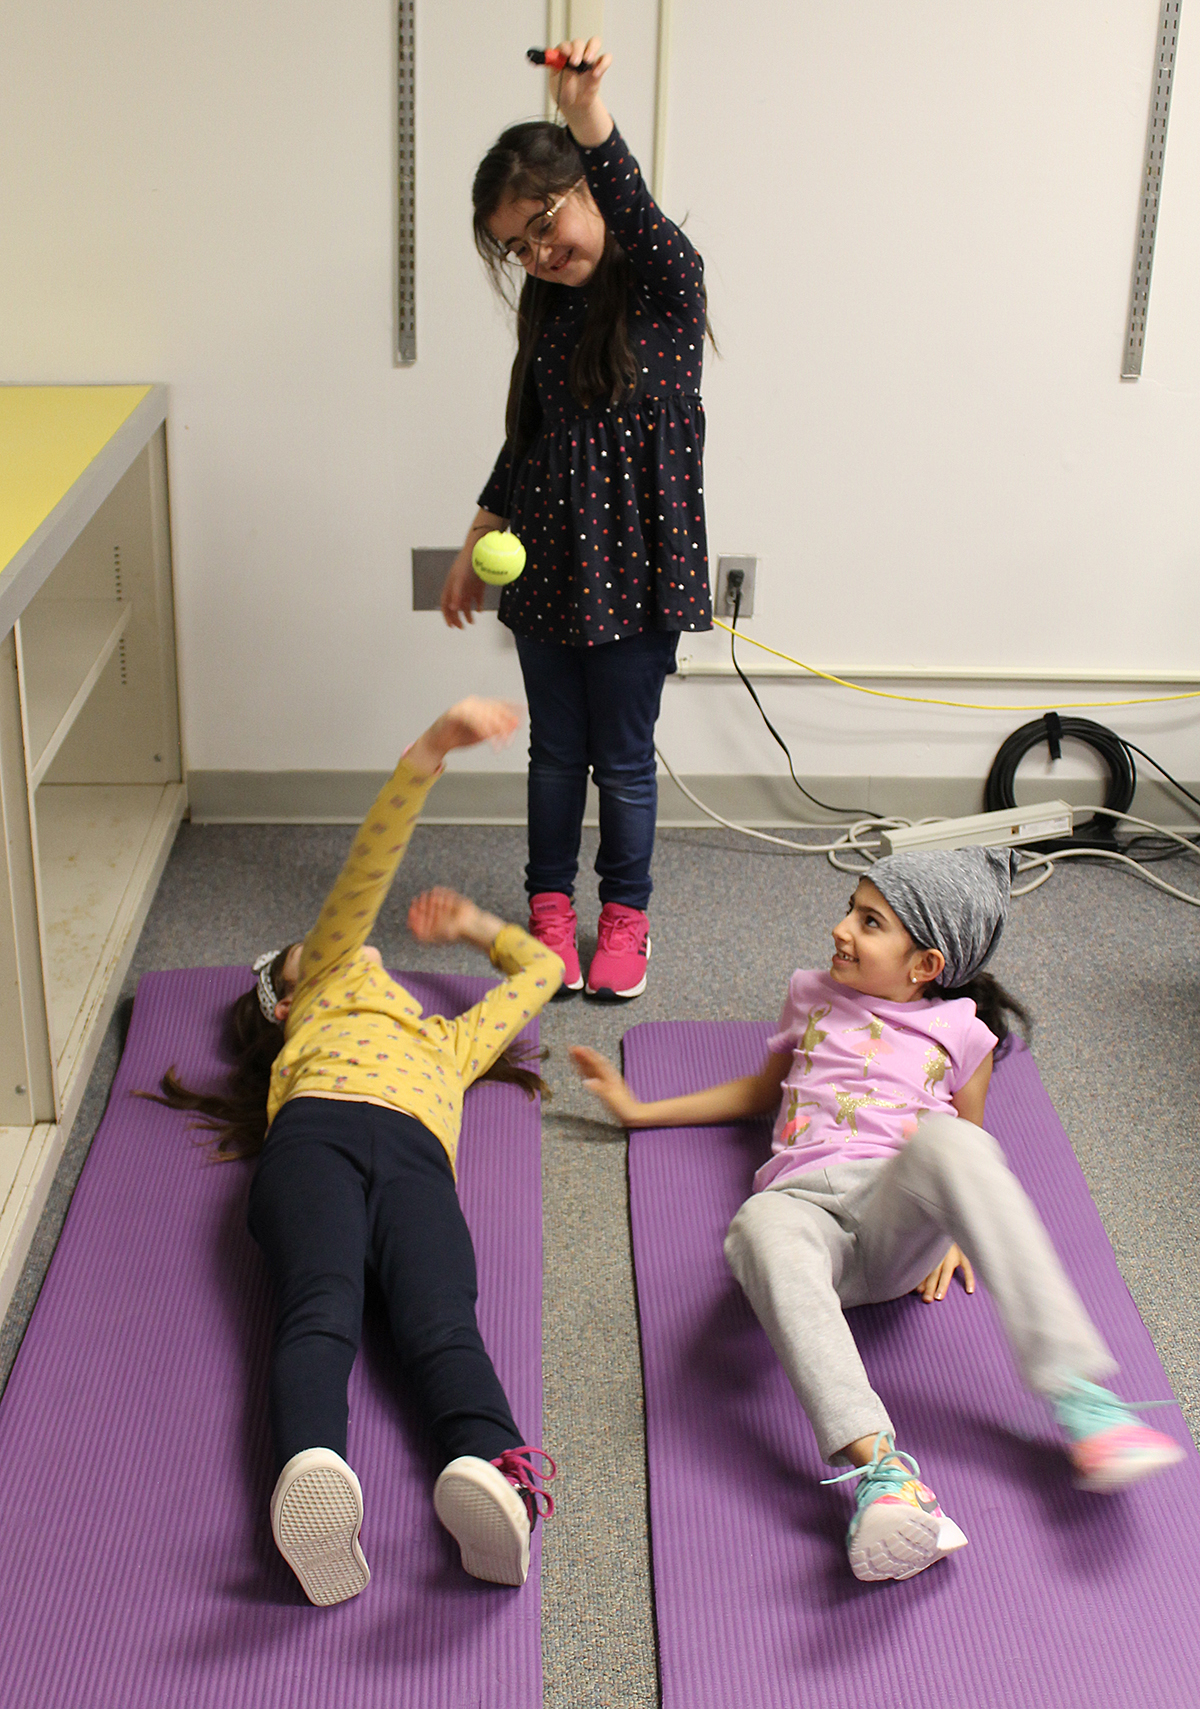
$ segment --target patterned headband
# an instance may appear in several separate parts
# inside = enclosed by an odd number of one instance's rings
[[[259,955],[252,965],[252,970],[258,975],[257,988],[257,996],[261,1012],[270,1023],[277,1024],[276,1009],[279,1000],[273,986],[270,976],[270,970],[274,961],[279,954],[279,950],[273,950]]]

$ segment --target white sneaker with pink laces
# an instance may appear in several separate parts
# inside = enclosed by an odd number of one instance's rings
[[[459,1543],[464,1571],[487,1582],[518,1586],[526,1581],[529,1562],[529,1538],[539,1513],[547,1517],[553,1513],[554,1501],[534,1480],[547,1481],[557,1473],[554,1461],[542,1449],[525,1447],[507,1451],[491,1462],[469,1455],[457,1457],[444,1468],[434,1488],[434,1508],[440,1521]],[[534,1455],[542,1457],[549,1469],[539,1473],[531,1462]]]
[[[642,911],[622,904],[604,903],[599,919],[597,947],[588,972],[586,994],[604,1001],[628,1000],[641,994],[645,988],[651,945],[646,914]]]
[[[335,1451],[320,1447],[303,1450],[290,1459],[280,1473],[270,1503],[271,1528],[277,1547],[296,1575],[310,1603],[321,1606],[334,1605],[358,1595],[369,1582],[370,1572],[358,1540],[363,1517],[362,1491],[355,1473]]]

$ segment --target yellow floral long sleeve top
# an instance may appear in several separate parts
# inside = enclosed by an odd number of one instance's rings
[[[298,981],[285,1026],[285,1044],[273,1066],[267,1111],[269,1124],[287,1099],[305,1095],[365,1097],[392,1105],[421,1121],[441,1141],[454,1167],[465,1088],[479,1078],[558,988],[564,973],[560,959],[516,925],[504,925],[490,948],[491,961],[506,978],[469,1011],[455,1018],[425,1014],[405,987],[364,955],[363,949],[404,854],[434,777],[415,776],[403,758],[365,819],[346,862],[302,948]]]

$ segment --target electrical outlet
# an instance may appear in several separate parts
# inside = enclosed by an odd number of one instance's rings
[[[729,575],[731,571],[741,571],[739,620],[752,616],[754,607],[754,592],[757,558],[752,556],[720,556],[717,563],[716,595],[714,605],[715,615],[724,618],[732,618],[735,610],[734,591],[729,588]]]

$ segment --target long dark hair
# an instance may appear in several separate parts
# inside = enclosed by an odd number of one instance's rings
[[[226,1046],[232,1058],[226,1089],[220,1093],[203,1093],[187,1087],[178,1079],[173,1065],[162,1077],[159,1091],[134,1094],[176,1109],[193,1112],[201,1118],[194,1125],[217,1134],[214,1149],[220,1159],[249,1159],[261,1153],[267,1133],[267,1104],[272,1068],[284,1044],[284,1025],[266,1019],[260,1007],[256,987],[241,994],[230,1007],[226,1021]],[[546,1056],[535,1047],[515,1043],[504,1052],[481,1078],[521,1086],[528,1098],[552,1096],[549,1088],[531,1064]],[[280,990],[284,964],[292,946],[282,949],[269,968],[272,988]]]
[[[532,390],[529,359],[551,302],[554,287],[527,274],[515,304],[504,250],[486,223],[509,199],[548,202],[585,182],[583,160],[568,128],[546,121],[530,121],[507,128],[479,164],[472,187],[474,240],[498,293],[517,310],[518,341],[506,409],[506,433],[518,461],[530,439],[531,418],[536,420],[536,404]],[[614,407],[634,395],[639,372],[628,335],[628,308],[632,272],[622,247],[608,230],[598,266],[588,283],[585,322],[569,364],[568,379],[573,396],[586,409],[598,403]]]
[[[1027,1037],[1033,1026],[1027,1010],[988,972],[982,971],[962,985],[953,988],[931,985],[926,987],[925,995],[947,1001],[964,997],[974,1001],[978,1016],[1001,1043],[1012,1030],[1006,1016],[1011,1015],[1020,1025],[1021,1030]]]

